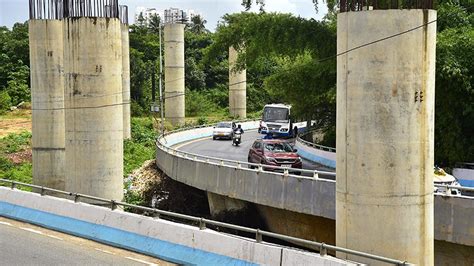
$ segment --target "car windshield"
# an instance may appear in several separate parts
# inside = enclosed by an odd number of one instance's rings
[[[219,128],[231,128],[231,126],[232,128],[231,123],[228,123],[222,122],[220,123],[218,123],[216,127]]]
[[[264,143],[265,150],[269,151],[273,153],[280,153],[293,152],[293,150],[291,146],[286,143],[266,143],[265,145]]]
[[[263,119],[264,121],[273,122],[287,122],[289,119],[289,110],[285,108],[266,107],[264,110],[264,115]]]

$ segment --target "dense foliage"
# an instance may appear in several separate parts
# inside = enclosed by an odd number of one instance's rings
[[[255,114],[262,110],[264,104],[274,102],[293,104],[293,113],[298,120],[314,119],[326,133],[325,145],[335,145],[336,85],[336,19],[333,8],[336,1],[329,1],[331,13],[322,21],[309,20],[287,14],[269,13],[241,13],[224,15],[215,33],[208,31],[205,26],[206,21],[201,17],[194,17],[185,30],[186,116],[200,117],[200,121],[208,121],[207,117],[228,115],[228,47],[232,45],[240,52],[237,69],[247,68],[247,111]],[[474,68],[474,4],[469,0],[437,1],[438,17],[438,31],[436,77],[436,89],[435,150],[436,162],[441,165],[450,165],[458,161],[474,161],[474,90],[473,86]],[[131,85],[132,111],[134,115],[146,115],[152,102],[152,74],[159,78],[159,17],[153,17],[149,22],[140,17],[130,29]],[[28,28],[26,23],[16,23],[12,29],[0,26],[0,112],[30,98],[29,85]],[[134,144],[128,143],[126,149],[133,149]],[[248,8],[253,1],[247,1],[243,3]]]

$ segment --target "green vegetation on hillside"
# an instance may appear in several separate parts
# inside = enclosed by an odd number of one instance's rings
[[[205,27],[206,21],[201,17],[195,17],[185,29],[186,107],[186,116],[205,122],[216,116],[225,119],[228,115],[228,47],[232,45],[242,52],[239,58],[239,68],[247,68],[247,111],[257,118],[264,104],[275,102],[293,104],[293,112],[298,120],[316,119],[317,127],[325,131],[324,145],[335,146],[336,106],[336,17],[334,8],[336,1],[331,0],[328,5],[331,11],[322,22],[286,14],[261,12],[257,14],[247,12],[224,15],[215,33],[209,32]],[[474,68],[474,4],[469,0],[442,0],[435,3],[438,13],[438,29],[436,78],[435,160],[438,165],[449,166],[458,161],[474,162],[474,90],[473,86]],[[131,85],[132,113],[136,116],[148,116],[152,99],[151,78],[154,72],[158,81],[159,51],[159,17],[153,17],[149,24],[141,17],[130,29]],[[8,107],[30,99],[29,84],[28,28],[26,23],[18,23],[11,29],[0,27],[0,103],[0,113],[8,109]],[[132,150],[138,149],[133,141],[124,148]],[[243,5],[247,6],[255,1],[246,1]]]

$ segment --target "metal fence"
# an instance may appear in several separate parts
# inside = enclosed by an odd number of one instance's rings
[[[359,257],[396,265],[413,265],[404,261],[397,260],[362,252],[317,242],[284,235],[262,230],[221,222],[199,217],[192,216],[141,206],[131,204],[119,201],[101,198],[83,194],[64,191],[10,180],[0,179],[0,185],[5,186],[5,184],[13,189],[21,187],[25,187],[33,189],[39,192],[43,196],[52,193],[65,196],[77,203],[83,199],[95,201],[101,206],[108,205],[111,210],[115,210],[118,207],[126,207],[138,211],[146,212],[150,214],[154,214],[156,218],[171,218],[180,219],[189,222],[198,226],[200,230],[205,230],[207,225],[215,226],[232,230],[254,234],[256,242],[264,244],[263,237],[268,237],[297,244],[303,246],[312,247],[319,252],[321,256],[325,256],[328,250],[336,252],[341,252],[350,255],[360,256]]]
[[[340,0],[339,4],[340,8],[340,12],[360,11],[367,10],[394,9],[433,9],[434,0]]]

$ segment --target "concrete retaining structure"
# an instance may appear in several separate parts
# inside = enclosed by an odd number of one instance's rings
[[[174,125],[180,125],[184,124],[185,112],[185,76],[184,33],[185,25],[180,23],[169,23],[164,26],[164,60],[165,82],[165,118]]]
[[[61,20],[39,20],[33,19],[28,22],[29,28],[29,36],[30,58],[32,113],[32,148],[33,170],[33,184],[54,188],[61,190],[65,190],[65,173],[64,169],[65,153],[65,131],[64,98],[64,76],[63,53],[63,24]]]
[[[298,155],[310,161],[318,163],[335,169],[336,167],[336,154],[335,152],[327,151],[319,149],[303,144],[302,142],[296,141],[295,146],[298,150]]]
[[[0,187],[0,216],[23,221],[86,238],[153,256],[179,264],[210,265],[324,265],[332,266],[343,265],[355,265],[329,256],[322,257],[317,254],[271,244],[258,243],[253,240],[219,233],[209,229],[200,230],[196,227],[174,223],[169,221],[142,216],[117,210],[113,211],[109,209],[52,197]]]
[[[65,104],[66,112],[66,154],[65,167],[68,171],[66,178],[66,190],[110,199],[121,200],[123,196],[123,116],[122,83],[122,47],[120,21],[115,18],[100,18],[81,17],[64,19]]]
[[[245,119],[246,117],[246,70],[237,71],[233,68],[237,65],[236,64],[238,57],[238,53],[233,47],[229,47],[229,56],[228,60],[229,64],[229,109],[230,115],[238,118]]]

